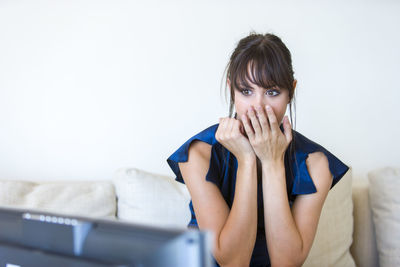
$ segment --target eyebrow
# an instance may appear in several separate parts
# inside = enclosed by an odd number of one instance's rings
[[[278,89],[280,90],[280,87],[276,85],[273,85],[266,88],[262,88],[265,90]],[[240,88],[245,89],[249,89],[254,90],[254,88],[250,86],[251,87],[248,87],[241,85]]]

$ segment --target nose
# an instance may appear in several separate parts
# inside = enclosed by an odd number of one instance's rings
[[[257,106],[264,107],[268,104],[265,102],[267,102],[263,94],[257,94],[257,95],[254,100],[252,104],[253,104],[253,107],[259,107]]]

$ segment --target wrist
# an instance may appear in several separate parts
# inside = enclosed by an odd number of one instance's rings
[[[242,155],[244,156],[237,157],[238,164],[252,164],[256,162],[256,158],[255,154],[248,154],[246,155]]]
[[[282,158],[281,160],[269,161],[271,160],[265,161],[261,161],[262,169],[267,172],[269,173],[273,172],[277,173],[275,172],[285,171],[284,161]]]

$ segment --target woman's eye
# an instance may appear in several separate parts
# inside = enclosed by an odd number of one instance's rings
[[[267,90],[267,95],[271,96],[275,96],[279,95],[279,91],[274,89],[270,89],[272,90]]]
[[[248,89],[242,89],[241,92],[243,95],[250,95],[251,93],[252,92]]]

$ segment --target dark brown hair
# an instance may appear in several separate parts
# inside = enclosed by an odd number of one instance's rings
[[[287,89],[289,92],[289,97],[290,101],[289,106],[291,124],[293,124],[292,104],[295,110],[294,90],[293,86],[294,76],[292,65],[291,53],[281,39],[275,35],[270,33],[264,34],[258,34],[252,31],[248,36],[240,40],[237,46],[231,56],[225,70],[227,72],[225,82],[225,97],[227,93],[228,78],[231,82],[230,90],[229,117],[232,117],[234,105],[234,90],[241,88],[250,88],[249,81],[261,87],[266,88],[277,86],[282,89]],[[251,76],[248,71],[249,66],[251,71]]]

